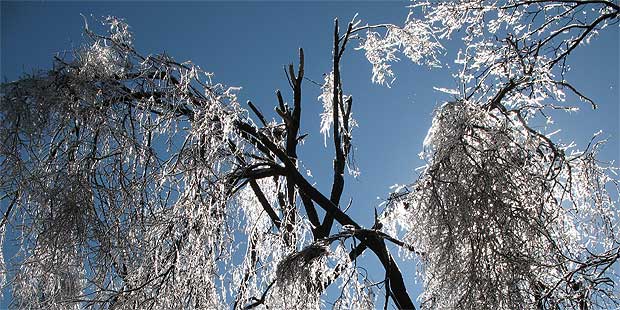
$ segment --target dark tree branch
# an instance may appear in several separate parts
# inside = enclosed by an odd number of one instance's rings
[[[19,196],[18,192],[17,194],[16,192],[15,195],[11,202],[4,213],[2,220],[0,223],[0,229],[2,229],[8,221],[8,220],[11,216],[11,213],[14,206]],[[1,199],[0,200],[4,199],[6,196]]]
[[[255,114],[259,119],[261,122],[263,126],[267,127],[267,123],[264,117],[264,116],[252,102],[248,100],[247,103],[248,105]]]
[[[260,187],[255,180],[250,180],[249,182],[252,189],[257,198],[261,204],[263,208],[267,213],[276,227],[281,230],[281,221],[275,212],[266,198]]]
[[[335,157],[333,167],[334,171],[332,188],[330,196],[330,200],[334,205],[338,205],[344,189],[344,170],[346,163],[345,147],[342,142],[342,126],[348,127],[348,124],[340,124],[340,110],[344,111],[342,99],[342,86],[340,72],[340,61],[352,29],[352,23],[349,23],[347,31],[342,42],[339,37],[339,30],[338,21],[336,18],[334,24],[333,68],[333,79],[332,110],[333,134],[335,153]],[[327,213],[324,218],[321,230],[322,237],[326,237],[330,234],[333,224],[334,218],[332,214]],[[348,119],[345,118],[346,114],[343,113],[343,123],[348,123]],[[351,141],[347,138],[347,144]]]
[[[266,297],[269,291],[275,283],[277,281],[273,280],[267,287],[263,293],[260,298],[257,298],[253,297],[254,302],[243,309],[247,310],[252,309],[264,304],[265,300]]]
[[[331,214],[341,225],[350,225],[356,229],[363,228],[349,216],[341,210],[319,191],[313,186],[300,174],[295,165],[286,154],[263,134],[259,132],[256,128],[244,122],[236,121],[235,124],[237,129],[243,132],[254,137],[262,143],[284,163],[284,167],[279,167],[281,173],[286,175],[304,192],[324,210],[327,214]],[[415,309],[410,297],[407,292],[401,272],[395,261],[389,253],[382,239],[372,236],[359,236],[359,239],[366,242],[371,250],[376,254],[390,278],[393,299],[400,309]]]
[[[589,34],[595,29],[597,25],[598,25],[607,19],[618,18],[619,12],[616,7],[616,11],[602,15],[590,24],[586,26],[585,30],[575,39],[571,41],[566,50],[549,63],[549,67],[552,67],[571,53],[585,38]]]

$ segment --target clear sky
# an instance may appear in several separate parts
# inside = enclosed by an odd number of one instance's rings
[[[12,81],[23,73],[51,67],[53,55],[57,52],[68,51],[82,43],[83,21],[80,13],[97,17],[112,15],[125,18],[134,34],[137,50],[144,54],[167,53],[179,61],[191,60],[202,68],[215,74],[215,81],[241,88],[240,101],[253,100],[270,118],[274,117],[275,89],[281,89],[288,101],[292,101],[282,66],[297,60],[297,49],[303,46],[306,56],[306,77],[321,84],[325,73],[330,72],[333,20],[336,16],[345,24],[357,13],[364,23],[403,23],[408,13],[407,2],[236,2],[232,3],[216,2],[9,2],[1,1],[1,81]],[[397,79],[391,88],[370,83],[371,67],[360,51],[355,51],[353,42],[343,59],[342,72],[345,92],[354,95],[353,113],[360,126],[354,130],[355,159],[362,173],[358,180],[347,179],[343,201],[354,200],[350,213],[364,225],[371,226],[373,218],[373,208],[381,202],[377,197],[386,198],[391,185],[409,183],[416,179],[415,168],[424,164],[418,157],[435,107],[449,99],[449,95],[433,90],[433,86],[453,88],[456,84],[451,75],[454,65],[450,56],[446,57],[444,69],[432,70],[403,61],[394,66]],[[556,118],[556,124],[564,130],[559,138],[585,144],[592,134],[600,129],[610,141],[603,156],[606,160],[620,159],[619,130],[619,34],[617,25],[606,31],[590,45],[572,55],[572,69],[567,78],[599,104],[599,109],[593,112],[586,104],[574,103],[583,107],[581,112]],[[300,157],[306,169],[310,169],[319,188],[327,192],[331,185],[333,147],[323,147],[323,138],[319,132],[319,86],[305,80],[301,134],[310,133],[305,145],[300,148]],[[445,45],[452,56],[460,46],[458,41]],[[410,287],[414,288],[412,268],[407,268]]]

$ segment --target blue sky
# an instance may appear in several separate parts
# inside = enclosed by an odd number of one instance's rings
[[[51,67],[53,54],[79,46],[82,41],[83,20],[80,14],[97,17],[112,15],[125,18],[134,34],[137,50],[145,54],[165,52],[180,61],[190,60],[216,75],[214,81],[241,88],[240,101],[253,100],[271,119],[276,101],[274,93],[277,88],[292,101],[282,66],[297,60],[297,48],[303,47],[306,55],[306,77],[320,83],[323,79],[322,75],[330,71],[333,19],[337,17],[347,23],[357,12],[364,23],[403,23],[408,13],[407,2],[232,2],[186,2],[3,2],[1,6],[1,77],[4,82],[14,80],[23,73]],[[362,173],[358,180],[347,180],[343,201],[354,200],[350,213],[364,225],[371,226],[373,219],[373,208],[381,202],[377,197],[386,198],[390,185],[409,183],[416,179],[415,169],[424,163],[417,157],[431,120],[433,109],[451,97],[434,90],[433,86],[452,87],[456,84],[451,75],[451,58],[447,56],[444,69],[432,70],[411,64],[405,60],[394,66],[397,79],[391,88],[370,83],[371,67],[360,51],[354,51],[352,42],[343,60],[342,71],[345,92],[354,96],[353,114],[360,126],[354,130],[355,159]],[[619,130],[619,26],[613,26],[585,48],[574,53],[568,78],[599,104],[599,110],[593,111],[583,103],[581,112],[556,117],[556,124],[564,130],[558,137],[566,141],[573,140],[583,145],[593,133],[601,129],[610,140],[602,156],[606,160],[620,159]],[[300,150],[300,157],[306,169],[310,169],[318,187],[327,192],[331,185],[333,149],[324,147],[319,130],[320,103],[316,99],[320,91],[317,85],[305,80],[301,133],[311,134]],[[458,41],[446,45],[449,54],[454,54],[460,46]],[[409,265],[409,284],[413,289],[413,268]]]

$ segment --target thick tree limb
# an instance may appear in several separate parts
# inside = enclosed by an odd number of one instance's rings
[[[234,123],[238,129],[243,132],[254,137],[273,153],[284,163],[284,167],[280,167],[282,173],[286,175],[304,192],[323,209],[342,225],[350,225],[357,229],[363,228],[349,216],[332,203],[330,199],[326,197],[306,180],[299,172],[294,164],[286,154],[263,134],[250,125],[244,122],[238,121]],[[390,278],[393,299],[400,309],[413,309],[415,308],[407,291],[399,268],[387,249],[383,240],[373,236],[359,236],[359,240],[367,242],[368,246],[377,256],[381,262]]]
[[[340,74],[340,60],[343,53],[352,29],[350,22],[344,39],[340,42],[338,20],[335,18],[334,27],[334,39],[333,54],[333,83],[332,106],[333,137],[335,152],[335,157],[333,167],[334,172],[332,188],[330,196],[330,200],[334,205],[338,205],[344,189],[344,170],[346,162],[345,148],[342,142],[342,131],[340,121],[340,110],[344,111],[342,99],[342,86]],[[332,228],[334,219],[332,215],[327,213],[324,218],[321,229],[321,236],[325,237],[329,235]],[[343,122],[348,122],[347,115],[343,111]]]

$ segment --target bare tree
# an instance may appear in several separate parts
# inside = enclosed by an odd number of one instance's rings
[[[285,69],[292,92],[290,105],[278,90],[275,109],[281,119],[269,121],[251,101],[245,107],[237,101],[236,89],[212,82],[212,75],[189,62],[181,63],[166,55],[144,56],[134,49],[128,26],[121,19],[107,18],[108,33],[104,36],[85,28],[89,42],[69,56],[56,58],[52,70],[2,85],[0,112],[0,190],[5,208],[0,228],[3,238],[8,228],[20,232],[18,260],[3,266],[16,308],[224,308],[320,308],[329,286],[340,287],[333,308],[373,309],[381,298],[386,309],[389,303],[400,309],[415,309],[398,262],[385,244],[396,244],[405,258],[422,261],[425,291],[421,298],[423,308],[499,308],[578,309],[605,308],[618,303],[614,269],[620,256],[616,180],[609,176],[612,168],[596,159],[601,142],[595,139],[583,152],[554,142],[549,135],[530,126],[550,109],[566,109],[564,89],[594,106],[594,102],[564,79],[569,54],[603,28],[619,23],[619,7],[611,1],[475,1],[414,3],[404,25],[362,25],[355,18],[342,29],[336,19],[333,33],[332,72],[326,75],[322,96],[321,132],[334,150],[332,187],[329,193],[322,193],[300,172],[297,149],[306,135],[300,135],[304,54],[300,48],[298,63]],[[348,45],[357,40],[373,67],[373,82],[390,84],[394,75],[390,66],[400,52],[418,64],[441,66],[442,41],[461,28],[466,49],[459,55],[461,88],[445,91],[456,97],[438,109],[425,142],[426,168],[418,181],[393,193],[383,214],[375,214],[375,225],[366,229],[348,215],[341,200],[347,172],[357,174],[351,163],[354,98],[343,89],[341,63]],[[381,283],[370,283],[357,266],[358,256],[371,251],[386,271]],[[248,247],[238,248],[239,235]],[[242,256],[242,264],[233,262],[233,256]],[[399,237],[397,225],[406,233]]]

